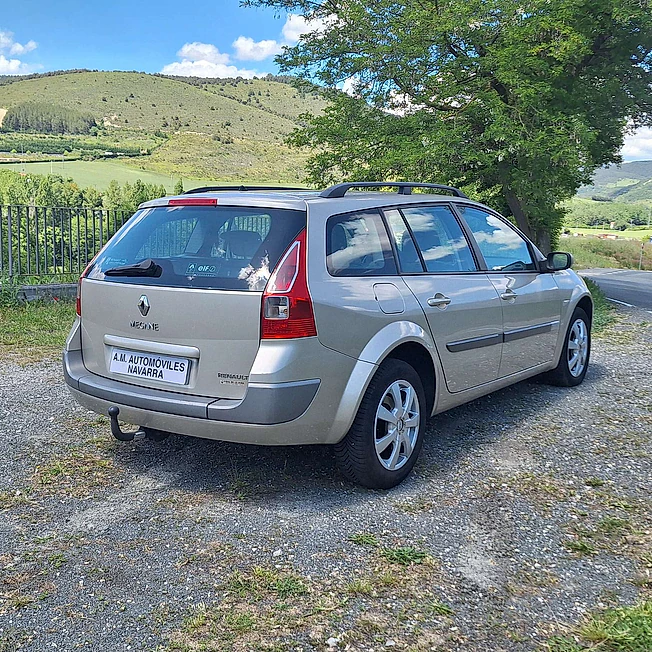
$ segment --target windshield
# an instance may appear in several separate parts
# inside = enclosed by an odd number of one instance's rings
[[[306,224],[306,212],[291,210],[260,208],[216,206],[166,206],[139,210],[115,236],[97,258],[87,277],[114,283],[125,283],[152,286],[187,287],[213,289],[262,291],[274,267],[283,253]],[[143,273],[144,268],[156,269],[156,273]]]

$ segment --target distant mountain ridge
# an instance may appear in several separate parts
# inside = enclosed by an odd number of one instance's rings
[[[613,165],[597,170],[593,178],[594,182],[593,186],[584,186],[578,192],[578,196],[586,198],[592,197],[627,202],[646,200],[652,200],[652,160],[636,161],[624,163],[620,166]]]

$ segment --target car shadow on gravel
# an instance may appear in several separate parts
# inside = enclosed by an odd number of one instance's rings
[[[331,503],[355,502],[380,493],[352,485],[337,472],[330,446],[268,447],[229,443],[182,436],[173,436],[160,444],[147,441],[127,445],[119,444],[115,455],[116,463],[136,476],[144,474],[163,482],[167,491],[179,490],[186,494],[201,494],[205,499],[226,500],[236,499],[245,503],[312,504],[314,509],[326,510]],[[427,428],[422,452],[413,474],[401,485],[402,491],[419,492],[424,482],[444,480],[451,469],[480,447],[497,444],[508,437],[510,432],[525,421],[534,421],[553,402],[560,400],[570,392],[582,392],[582,389],[551,387],[535,378],[493,393],[432,418]],[[600,381],[609,373],[603,365],[593,364],[585,381],[587,387]]]

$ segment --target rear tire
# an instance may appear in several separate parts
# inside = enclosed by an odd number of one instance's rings
[[[364,395],[353,424],[344,439],[335,446],[335,456],[339,469],[346,478],[365,487],[376,489],[389,489],[401,483],[411,471],[421,450],[427,417],[427,404],[422,382],[415,369],[404,361],[391,359],[382,363],[370,383]]]
[[[550,384],[562,387],[573,387],[582,383],[587,373],[590,355],[591,335],[590,321],[586,312],[581,308],[577,307],[574,311],[567,331],[559,361],[556,368],[544,375],[545,380]]]

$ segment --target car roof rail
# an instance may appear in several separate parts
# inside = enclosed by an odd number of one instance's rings
[[[257,191],[287,191],[310,190],[305,188],[293,187],[265,186],[256,186],[234,185],[232,186],[210,186],[193,188],[185,191],[183,194],[192,194],[206,192],[219,192],[234,191],[238,192]]]
[[[385,187],[398,188],[398,194],[408,195],[412,194],[412,188],[423,188],[441,190],[448,192],[457,197],[468,199],[467,195],[457,188],[447,185],[427,183],[397,182],[386,182],[350,182],[337,184],[330,187],[320,193],[320,197],[325,198],[341,198],[345,196],[348,191],[354,188],[383,188]]]

